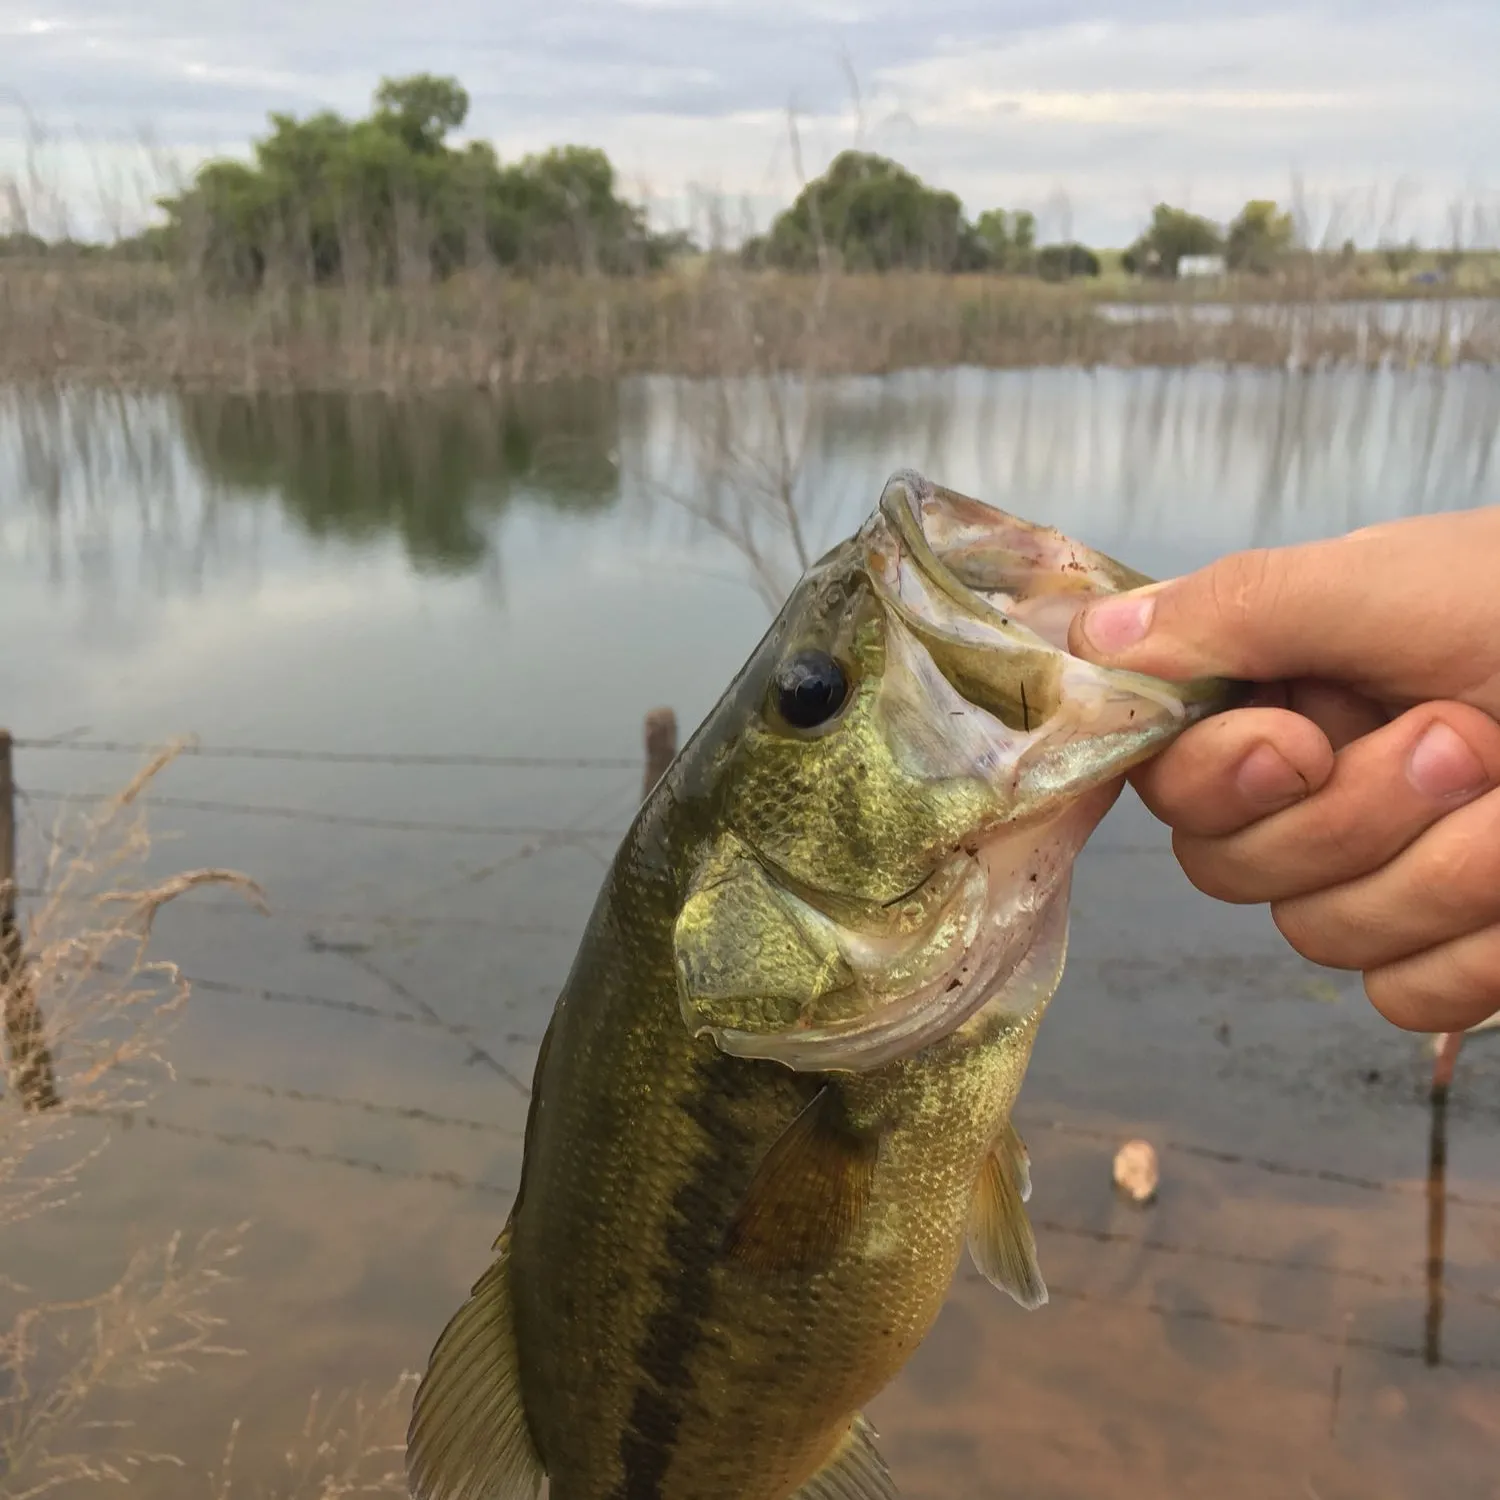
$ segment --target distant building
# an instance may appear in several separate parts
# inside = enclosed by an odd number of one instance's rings
[[[1226,261],[1224,255],[1183,255],[1178,262],[1177,273],[1179,278],[1208,278],[1224,276],[1226,269]]]

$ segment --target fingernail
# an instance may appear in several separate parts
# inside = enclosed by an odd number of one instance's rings
[[[1102,654],[1116,654],[1138,643],[1148,633],[1154,612],[1155,598],[1148,596],[1125,596],[1102,601],[1089,607],[1084,613],[1082,621],[1083,632],[1091,645]]]
[[[1414,747],[1408,763],[1408,777],[1417,790],[1431,797],[1448,798],[1478,791],[1488,782],[1485,766],[1473,751],[1452,728],[1440,721],[1428,728]]]
[[[1250,802],[1263,806],[1283,805],[1303,796],[1308,790],[1308,783],[1279,750],[1269,743],[1261,743],[1241,763],[1236,778],[1238,788]]]

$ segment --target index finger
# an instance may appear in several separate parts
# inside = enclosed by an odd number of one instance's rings
[[[1145,805],[1157,818],[1175,830],[1196,837],[1218,837],[1238,831],[1324,786],[1334,766],[1334,748],[1321,728],[1305,716],[1285,709],[1252,707],[1225,712],[1192,727],[1162,753],[1135,771],[1130,779]]]

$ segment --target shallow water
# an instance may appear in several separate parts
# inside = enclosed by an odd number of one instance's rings
[[[1490,360],[1500,304],[1494,298],[1460,295],[1440,297],[1371,299],[1244,302],[1216,301],[1218,288],[1209,281],[1187,300],[1137,303],[1100,303],[1098,313],[1114,323],[1176,322],[1219,326],[1244,323],[1282,330],[1289,334],[1289,357],[1294,364],[1316,358],[1320,339],[1332,330],[1355,333],[1354,354],[1364,361],[1376,339],[1388,356],[1425,362],[1442,353],[1453,359]]]
[[[61,795],[114,790],[140,761],[117,746],[193,732],[210,753],[178,760],[157,783],[152,870],[230,865],[264,882],[274,911],[257,918],[230,892],[201,891],[161,914],[154,945],[201,982],[169,1048],[177,1075],[89,1172],[77,1199],[6,1235],[2,1270],[46,1298],[79,1297],[107,1285],[134,1251],[251,1219],[235,1275],[212,1299],[239,1356],[193,1356],[194,1374],[104,1399],[103,1412],[137,1421],[131,1441],[184,1462],[144,1471],[151,1490],[200,1494],[237,1418],[236,1487],[277,1483],[313,1392],[388,1385],[423,1362],[438,1329],[481,1269],[509,1204],[534,1050],[609,855],[639,796],[642,714],[668,703],[688,733],[750,650],[798,566],[784,499],[790,492],[805,555],[816,555],[869,511],[888,472],[903,465],[1069,531],[1153,573],[1186,568],[1236,546],[1323,535],[1389,516],[1500,501],[1500,378],[1479,369],[1407,374],[946,372],[842,383],[814,395],[654,381],[536,393],[514,402],[0,396],[0,719],[16,733],[25,883],[31,883]],[[1052,1303],[1029,1316],[965,1271],[933,1336],[871,1412],[906,1495],[1500,1495],[1500,1032],[1465,1049],[1451,1102],[1441,1361],[1427,1365],[1427,1055],[1371,1013],[1350,978],[1316,971],[1284,950],[1264,913],[1215,907],[1186,886],[1152,820],[1124,800],[1083,856],[1069,969],[1039,1044],[1017,1118],[1034,1155],[1033,1216]],[[1116,1200],[1108,1176],[1116,1144],[1140,1133],[1161,1149],[1162,1195],[1143,1213]],[[402,1411],[375,1417],[370,1443],[399,1441]]]

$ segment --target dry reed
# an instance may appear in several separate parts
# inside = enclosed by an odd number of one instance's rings
[[[36,900],[22,928],[24,962],[4,987],[6,1017],[24,1013],[26,1026],[11,1026],[5,1090],[0,1096],[0,1246],[37,1214],[57,1210],[87,1191],[85,1172],[111,1146],[111,1132],[173,1075],[163,1043],[188,998],[188,984],[175,965],[147,954],[155,917],[164,905],[205,884],[228,886],[263,907],[260,887],[236,871],[199,868],[156,881],[141,877],[150,842],[142,805],[152,783],[181,749],[174,745],[155,755],[120,793],[82,817],[63,814],[47,834]],[[153,1448],[131,1421],[118,1415],[121,1395],[189,1379],[203,1360],[242,1354],[224,1340],[225,1319],[215,1310],[248,1226],[212,1230],[188,1246],[179,1234],[131,1256],[121,1276],[104,1291],[72,1298],[49,1295],[0,1275],[0,1500],[29,1500],[99,1484],[163,1486],[168,1470],[198,1488],[179,1456]],[[301,1436],[286,1457],[286,1475],[267,1494],[321,1500],[402,1491],[398,1444],[412,1377],[405,1374],[376,1401],[353,1391],[326,1405],[314,1395]],[[230,1495],[237,1421],[222,1464],[207,1480],[216,1498]]]
[[[312,1394],[297,1440],[284,1456],[284,1470],[274,1482],[255,1491],[266,1500],[344,1500],[348,1497],[385,1494],[405,1496],[407,1492],[404,1470],[404,1433],[418,1376],[406,1371],[380,1396],[370,1399],[363,1388],[344,1392],[328,1403],[317,1390]],[[229,1500],[237,1494],[232,1473],[242,1423],[233,1421],[222,1462],[210,1478],[210,1500]]]
[[[10,1227],[71,1193],[81,1170],[103,1150],[104,1137],[69,1154],[63,1143],[80,1138],[80,1123],[138,1108],[170,1070],[161,1049],[167,1030],[188,998],[188,985],[175,964],[147,956],[156,912],[187,890],[210,882],[236,888],[258,905],[264,901],[255,883],[233,871],[196,869],[153,884],[138,878],[151,844],[141,803],[152,782],[179,752],[172,746],[160,752],[114,797],[73,820],[63,813],[49,834],[39,877],[40,895],[21,926],[22,964],[7,977],[3,999],[6,1017],[24,1016],[24,1025],[10,1024],[6,1091],[0,1098],[0,1228]]]
[[[606,378],[647,372],[706,377],[777,370],[859,375],[940,366],[1279,364],[1488,361],[1500,358],[1500,302],[1422,296],[1402,304],[1351,304],[1336,283],[1280,282],[1252,302],[1235,293],[1206,314],[1190,297],[1135,299],[1123,317],[1107,306],[1106,290],[1079,283],[1048,285],[1028,278],[923,274],[808,276],[746,271],[722,259],[647,278],[559,275],[522,279],[492,269],[462,273],[443,283],[389,288],[276,286],[253,295],[217,296],[167,267],[84,260],[71,264],[0,262],[0,380],[239,390],[496,388],[566,377]]]

